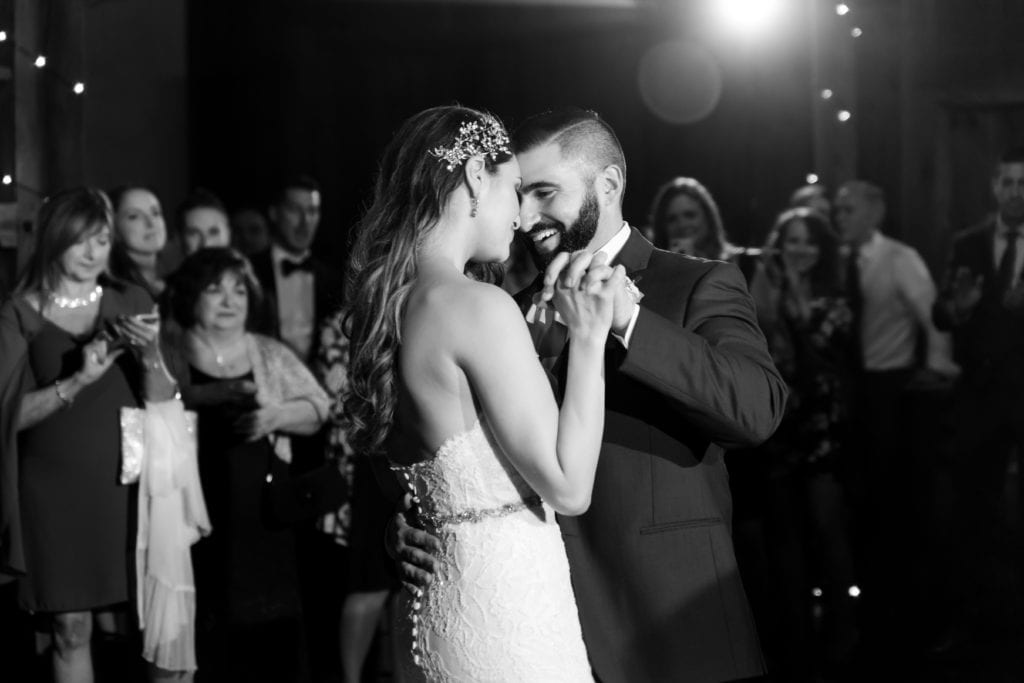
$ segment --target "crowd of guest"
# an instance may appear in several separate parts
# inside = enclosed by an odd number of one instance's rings
[[[28,268],[0,311],[0,432],[4,570],[18,580],[2,585],[3,652],[57,681],[92,680],[102,642],[131,654],[119,670],[154,680],[249,681],[357,681],[372,677],[382,657],[370,655],[398,577],[382,541],[392,503],[382,494],[369,459],[353,451],[346,437],[347,343],[340,268],[318,260],[311,249],[320,224],[321,192],[314,179],[299,177],[284,182],[265,212],[249,205],[232,211],[211,191],[196,188],[177,209],[170,234],[157,193],[142,186],[70,190],[47,199],[39,214]],[[711,192],[695,178],[672,178],[655,192],[645,231],[657,248],[738,264],[747,279],[762,331],[790,394],[782,426],[762,447],[730,454],[736,548],[773,680],[799,681],[878,664],[921,604],[907,601],[916,537],[937,538],[914,502],[932,494],[918,468],[926,450],[955,467],[949,517],[955,521],[935,588],[944,596],[928,609],[936,627],[919,638],[937,656],[983,639],[992,622],[991,571],[1003,558],[1016,568],[1019,539],[1011,533],[1003,497],[1009,463],[1024,438],[1015,410],[1024,398],[1024,251],[1018,244],[1024,222],[1024,152],[1013,151],[996,163],[991,183],[997,211],[956,238],[939,288],[916,250],[888,235],[885,192],[867,180],[848,180],[832,196],[819,184],[796,189],[756,248],[733,245]],[[131,409],[145,413],[144,424],[191,446],[169,456],[170,486],[180,498],[176,517],[157,503],[164,482],[144,467],[132,477],[121,443]],[[167,580],[166,564],[181,568],[174,585],[187,596],[172,608],[148,587]],[[521,289],[537,271],[514,249],[505,288]],[[174,544],[158,536],[175,529]]]
[[[315,260],[310,251],[320,223],[321,190],[311,178],[297,176],[284,183],[265,213],[247,206],[232,215],[216,194],[197,188],[178,208],[170,232],[159,197],[146,186],[70,190],[46,199],[39,215],[28,270],[4,302],[0,332],[4,497],[4,575],[18,578],[3,585],[4,660],[31,680],[83,681],[106,677],[117,680],[296,681],[357,681],[375,674],[381,656],[369,657],[385,606],[398,581],[381,543],[389,507],[367,466],[347,447],[341,403],[346,375],[340,269]],[[126,445],[130,415],[143,415],[138,439],[145,463],[131,479]],[[173,447],[170,484],[158,478],[161,464],[150,452],[156,429]],[[156,586],[174,576],[177,605],[161,602]],[[175,515],[161,506],[168,487],[180,501]],[[180,421],[153,424],[153,416],[176,410]]]
[[[996,212],[954,237],[949,263],[938,287],[918,251],[890,236],[885,191],[871,182],[852,178],[832,195],[819,183],[796,188],[760,246],[745,249],[731,246],[712,195],[694,178],[674,178],[658,190],[649,213],[648,235],[660,247],[701,257],[734,260],[746,275],[775,364],[790,387],[786,416],[776,433],[759,449],[730,453],[737,552],[771,672],[778,681],[820,680],[832,676],[852,680],[903,663],[908,676],[992,655],[992,648],[1019,630],[1020,525],[1012,513],[1014,495],[1006,496],[1023,433],[1012,416],[1024,394],[1022,255],[1016,250],[1024,220],[1024,150],[1011,150],[995,163],[990,181]]]

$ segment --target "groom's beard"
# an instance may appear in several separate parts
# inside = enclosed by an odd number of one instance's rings
[[[573,223],[567,227],[562,223],[557,221],[537,223],[531,231],[530,235],[547,230],[556,229],[559,234],[559,243],[554,251],[547,253],[541,253],[536,250],[532,242],[527,234],[531,255],[537,268],[543,272],[557,254],[563,252],[573,252],[584,249],[591,243],[597,231],[600,215],[600,207],[596,193],[591,187],[587,189],[577,217]]]

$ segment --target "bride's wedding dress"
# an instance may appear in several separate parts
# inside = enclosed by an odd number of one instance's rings
[[[575,682],[593,680],[582,637],[564,544],[552,509],[543,504],[501,452],[486,424],[479,420],[471,429],[447,439],[432,459],[410,466],[391,466],[412,495],[422,525],[442,541],[433,583],[416,597],[403,590],[403,617],[397,625],[404,673],[408,680],[475,682]]]

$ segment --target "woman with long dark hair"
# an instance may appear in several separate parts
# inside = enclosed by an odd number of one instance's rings
[[[110,256],[110,273],[119,279],[138,285],[147,291],[153,299],[158,299],[166,284],[160,270],[159,257],[167,243],[166,223],[161,204],[156,194],[149,188],[138,185],[118,186],[108,192],[113,210],[112,250]]]
[[[658,248],[708,259],[729,260],[733,250],[727,239],[718,206],[705,186],[694,178],[680,176],[667,181],[658,188],[652,201],[649,218],[654,244]]]
[[[778,216],[765,245],[763,267],[758,270],[751,285],[759,319],[775,363],[790,389],[785,416],[777,432],[760,448],[769,458],[770,485],[766,491],[770,551],[782,594],[783,622],[770,631],[788,634],[780,647],[790,649],[783,654],[784,666],[810,663],[811,608],[811,585],[824,587],[828,626],[824,638],[828,658],[841,661],[848,657],[857,638],[851,599],[847,593],[855,584],[842,479],[844,451],[848,443],[848,400],[853,316],[841,285],[839,242],[826,217],[813,209],[803,207],[787,210]]]
[[[357,452],[387,454],[424,527],[440,539],[436,581],[423,592],[405,596],[405,618],[399,624],[409,676],[434,680],[591,680],[564,549],[554,513],[581,514],[589,504],[603,427],[604,391],[602,372],[605,343],[611,323],[611,290],[625,275],[597,261],[589,276],[569,287],[562,280],[553,288],[554,304],[570,335],[564,398],[560,412],[518,307],[507,293],[466,273],[469,265],[504,262],[518,224],[520,174],[504,128],[494,117],[458,106],[427,109],[406,121],[383,153],[372,204],[360,224],[352,253],[348,302],[351,311],[350,390],[346,406],[351,423],[350,441]],[[577,266],[589,264],[590,254],[574,254]]]

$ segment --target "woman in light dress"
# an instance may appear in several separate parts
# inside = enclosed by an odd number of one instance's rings
[[[405,122],[383,154],[372,203],[359,227],[350,265],[351,392],[346,405],[353,423],[352,440],[356,451],[387,454],[400,482],[410,492],[419,524],[441,539],[437,579],[425,592],[406,593],[401,629],[405,674],[415,681],[592,681],[580,628],[564,547],[554,514],[579,515],[588,508],[602,435],[604,408],[603,356],[612,316],[611,290],[625,274],[584,252],[575,253],[561,277],[551,276],[542,296],[552,301],[571,337],[561,411],[534,349],[523,316],[513,299],[498,287],[483,281],[475,265],[505,262],[518,225],[520,173],[503,126],[492,116],[454,105],[422,111]]]

